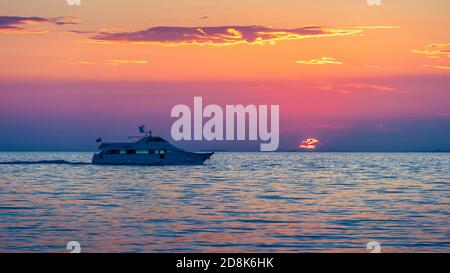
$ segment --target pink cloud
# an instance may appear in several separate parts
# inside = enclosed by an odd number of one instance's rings
[[[326,91],[336,91],[340,93],[347,94],[351,93],[355,90],[369,90],[383,92],[392,92],[396,91],[396,89],[392,87],[384,85],[366,83],[362,82],[356,82],[354,83],[332,84],[328,84],[315,87],[317,88],[315,89]]]
[[[10,16],[0,16],[0,32],[9,33],[29,33],[44,32],[39,29],[28,29],[24,27],[28,25],[43,24],[66,25],[72,25],[79,24],[79,20],[74,17],[57,17],[53,18],[37,17],[32,17]]]
[[[107,32],[101,32],[97,35],[90,37],[90,41],[108,43],[112,42],[123,43],[143,43],[173,45],[220,45],[253,44],[274,43],[281,40],[294,40],[317,37],[344,36],[358,34],[363,31],[358,28],[329,28],[321,26],[308,26],[290,29],[284,28],[275,28],[257,25],[251,26],[234,26],[203,27],[166,27],[168,26],[153,27],[143,31],[125,32],[117,32],[113,33]]]

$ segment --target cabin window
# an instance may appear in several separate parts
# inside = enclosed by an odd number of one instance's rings
[[[159,150],[154,150],[155,155],[156,154],[159,154]]]
[[[126,154],[136,154],[136,150],[134,150],[128,149],[130,150],[126,150]]]
[[[160,159],[164,159],[165,158],[166,150],[158,150],[160,157]]]
[[[126,150],[120,150],[120,154],[127,154]]]
[[[136,154],[149,154],[149,150],[136,150]]]
[[[111,150],[106,153],[108,154],[119,154],[119,150]]]

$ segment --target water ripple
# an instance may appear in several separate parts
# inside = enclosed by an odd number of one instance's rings
[[[84,252],[261,252],[267,251],[280,252],[366,252],[366,243],[373,240],[380,241],[383,252],[450,252],[450,154],[398,153],[217,153],[204,166],[164,166],[148,167],[126,166],[97,166],[89,164],[91,153],[17,153],[1,152],[0,167],[0,252],[66,252],[65,246],[68,241],[80,241]]]

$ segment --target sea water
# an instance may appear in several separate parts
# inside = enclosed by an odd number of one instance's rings
[[[0,164],[0,252],[68,252],[65,245],[70,241],[78,241],[83,252],[367,252],[366,246],[369,241],[379,242],[382,252],[450,252],[450,153],[217,153],[202,166],[97,166],[89,164],[92,153],[74,152],[0,152],[0,161],[18,164]],[[26,163],[41,161],[38,165]]]

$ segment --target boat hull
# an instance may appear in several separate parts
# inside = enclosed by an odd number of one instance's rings
[[[164,165],[198,165],[202,164],[215,153],[202,153],[180,152],[168,152],[163,156],[156,154],[132,155],[112,155],[97,153],[93,155],[92,163],[96,165]]]

